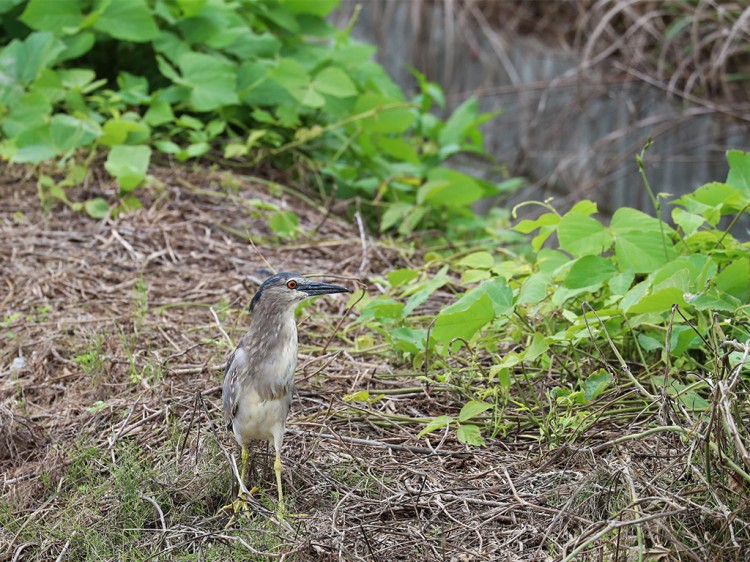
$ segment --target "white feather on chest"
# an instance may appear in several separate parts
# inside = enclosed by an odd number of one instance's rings
[[[280,431],[283,435],[285,421],[289,408],[290,402],[286,397],[278,400],[262,400],[255,391],[249,391],[243,395],[239,401],[237,411],[232,424],[235,437],[240,443],[246,443],[251,440],[274,440]]]
[[[263,343],[253,351],[257,353],[256,370],[252,377],[253,384],[247,385],[240,394],[232,424],[232,428],[236,439],[242,444],[252,440],[279,440],[283,435],[286,418],[290,409],[294,375],[297,359],[297,339],[296,326],[292,323],[291,328],[284,333],[277,328],[271,338],[262,338]],[[240,355],[234,359],[240,364],[248,362],[247,351],[238,349]]]

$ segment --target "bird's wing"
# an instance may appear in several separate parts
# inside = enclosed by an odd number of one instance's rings
[[[240,374],[247,369],[247,356],[245,351],[241,344],[240,344],[228,359],[226,364],[224,376],[222,401],[224,421],[227,427],[231,427],[232,422],[237,409],[240,387]]]

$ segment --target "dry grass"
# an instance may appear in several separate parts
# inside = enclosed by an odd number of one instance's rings
[[[618,61],[619,69],[637,77],[663,86],[672,95],[702,104],[708,100],[730,104],[748,102],[747,87],[750,68],[750,7],[734,0],[613,0],[561,0],[549,2],[529,2],[521,0],[481,0],[466,2],[467,9],[478,8],[492,25],[498,28],[536,36],[582,52],[582,67],[588,68],[608,59]]]
[[[565,430],[566,412],[546,403],[546,390],[560,381],[550,372],[533,383],[544,406],[533,415],[510,403],[503,414],[501,438],[489,440],[487,448],[464,448],[448,432],[416,440],[421,419],[458,412],[463,398],[444,385],[423,382],[409,364],[381,345],[359,349],[360,336],[373,336],[341,298],[323,299],[302,310],[299,383],[283,454],[285,484],[292,512],[303,514],[279,522],[272,514],[275,490],[267,462],[258,462],[256,478],[264,487],[253,514],[225,530],[228,518],[215,512],[232,498],[233,481],[228,459],[238,454],[230,437],[219,427],[221,367],[232,345],[247,323],[246,304],[267,266],[246,239],[251,235],[273,267],[309,273],[326,272],[370,283],[384,271],[404,264],[410,253],[391,242],[361,236],[359,228],[304,202],[291,192],[218,173],[159,170],[153,186],[142,192],[144,210],[98,223],[58,206],[51,215],[42,214],[33,184],[17,172],[0,177],[0,217],[3,329],[0,365],[0,560],[102,559],[179,560],[518,560],[621,560],[642,559],[744,560],[750,544],[748,484],[726,467],[726,458],[702,448],[717,426],[687,428],[688,421],[672,415],[663,396],[649,402],[622,385],[595,404],[584,429]],[[292,243],[276,244],[264,220],[263,201],[294,209],[306,234]],[[342,396],[364,388],[384,398],[371,404],[346,402]],[[746,380],[728,391],[742,400]],[[86,196],[112,189],[108,184],[96,184]],[[640,436],[636,434],[663,425],[674,428]],[[345,322],[328,345],[342,314]],[[733,449],[717,437],[721,452]],[[738,423],[749,422],[743,409]]]

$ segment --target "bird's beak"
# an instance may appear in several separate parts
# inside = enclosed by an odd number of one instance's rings
[[[337,285],[311,281],[298,288],[300,291],[310,296],[339,293],[352,292],[348,289]]]

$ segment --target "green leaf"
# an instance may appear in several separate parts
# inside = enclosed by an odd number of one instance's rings
[[[98,127],[94,124],[74,118],[68,115],[59,114],[52,117],[50,123],[39,128],[21,133],[16,139],[17,150],[10,160],[14,162],[22,162],[37,163],[71,151],[82,146],[90,145],[101,133]]]
[[[524,234],[528,234],[545,226],[558,225],[561,220],[560,214],[552,213],[547,213],[540,215],[536,220],[523,220],[514,226],[513,230]]]
[[[669,312],[674,303],[685,307],[686,303],[683,297],[683,291],[675,287],[669,287],[654,292],[645,296],[624,311],[632,314],[651,313],[662,313]]]
[[[721,311],[722,312],[734,313],[743,303],[738,299],[726,293],[720,291],[715,288],[710,288],[696,295],[688,294],[685,295],[685,300],[697,310]]]
[[[680,208],[676,208],[672,210],[672,218],[675,223],[676,224],[681,227],[687,237],[691,236],[701,226],[705,223],[705,218],[701,215],[695,213],[691,213]]]
[[[549,274],[555,274],[556,271],[565,266],[571,261],[566,254],[557,250],[553,250],[545,247],[538,252],[536,261],[540,271]]]
[[[282,58],[277,63],[276,67],[271,70],[268,76],[276,83],[282,87],[300,104],[311,87],[311,82],[307,70],[301,62],[291,58]],[[255,84],[261,79],[261,68],[251,67],[245,67],[245,72],[249,74],[245,79],[255,78]]]
[[[120,144],[138,144],[149,140],[150,135],[150,131],[149,127],[139,122],[126,118],[112,118],[103,125],[103,133],[99,140],[100,143],[106,146],[112,146]]]
[[[123,193],[129,192],[136,188],[145,178],[149,165],[151,154],[151,148],[144,146],[114,145],[111,149],[105,163],[105,168],[111,175],[117,179]]]
[[[42,71],[53,65],[66,47],[62,42],[50,33],[46,32],[33,32],[22,41],[14,40],[0,51],[0,68],[4,71],[0,76],[6,73],[15,78],[20,84],[29,84],[37,78]],[[0,83],[1,87],[7,79],[5,77]]]
[[[686,291],[696,291],[704,289],[708,281],[714,277],[718,268],[709,256],[695,253],[687,256],[682,256],[664,265],[652,274],[651,278],[654,289],[673,285]]]
[[[576,257],[599,254],[609,249],[613,240],[612,236],[600,222],[588,216],[574,212],[568,212],[560,221],[557,227],[558,236],[561,248]]]
[[[144,42],[154,39],[158,36],[159,31],[148,7],[146,0],[114,0],[109,2],[104,10],[94,25],[95,30],[108,34],[117,39],[135,42]]]
[[[405,352],[415,354],[425,350],[425,346],[427,333],[427,329],[412,329],[403,327],[390,330],[388,333],[395,349]]]
[[[102,219],[106,217],[109,212],[109,205],[106,200],[100,197],[96,197],[86,201],[84,204],[84,209],[89,216],[96,219]]]
[[[608,286],[613,295],[623,295],[628,291],[632,284],[635,277],[635,275],[632,269],[628,269],[615,275],[609,279]]]
[[[207,3],[207,0],[176,0],[177,3],[181,10],[183,14],[186,18],[191,18],[199,15]]]
[[[124,102],[130,105],[143,105],[151,102],[151,97],[149,94],[149,87],[148,80],[144,77],[140,76],[136,76],[128,72],[123,71],[118,74],[117,83],[120,89],[118,93]]]
[[[313,108],[320,108],[324,106],[326,101],[324,97],[316,91],[314,89],[313,85],[309,84],[303,94],[301,101],[302,105]]]
[[[22,3],[27,0],[0,0],[0,14],[5,14],[18,5]]]
[[[690,212],[703,216],[712,226],[716,225],[721,215],[737,212],[743,208],[748,201],[748,197],[742,190],[720,182],[711,182],[700,187],[693,192],[674,201],[675,204],[682,205]]]
[[[497,279],[493,281],[484,283],[478,287],[466,293],[456,302],[442,310],[437,317],[431,335],[438,341],[445,344],[456,338],[469,339],[481,328],[493,320],[498,314],[507,314],[512,307],[512,290],[507,285],[504,279]]]
[[[551,284],[552,278],[548,273],[543,272],[539,272],[528,277],[522,284],[517,301],[518,305],[527,304],[537,304],[544,300],[547,296],[547,291]]]
[[[469,205],[483,196],[483,190],[477,181],[465,174],[446,168],[439,167],[431,170],[427,176],[428,181],[419,188],[417,195],[417,203],[449,207],[460,207]]]
[[[398,226],[397,231],[401,236],[406,236],[415,230],[429,210],[425,207],[421,206],[414,206],[409,213],[404,218],[401,224]]]
[[[492,273],[487,270],[480,270],[470,269],[463,272],[461,276],[462,283],[466,284],[470,284],[489,279],[492,277]]]
[[[578,202],[571,208],[569,212],[589,216],[598,212],[598,208],[596,203],[592,201],[588,200],[583,200]]]
[[[461,443],[474,446],[483,446],[485,443],[481,435],[480,429],[478,426],[471,424],[461,425],[456,432],[456,436]]]
[[[664,347],[663,343],[655,338],[647,335],[643,333],[639,333],[637,339],[644,351],[653,351],[665,348]]]
[[[389,283],[391,287],[395,287],[409,282],[413,280],[418,277],[419,273],[417,270],[405,268],[401,268],[388,273],[387,278]]]
[[[165,140],[158,140],[153,143],[155,148],[161,152],[167,154],[178,154],[182,150],[180,146],[175,143],[171,141]]]
[[[615,267],[610,260],[597,256],[590,255],[575,260],[567,276],[564,281],[564,287],[571,289],[575,289],[590,288],[594,290],[600,286],[603,282],[607,281],[613,277],[617,271]]]
[[[120,207],[124,212],[128,212],[137,210],[142,208],[142,204],[140,200],[136,196],[132,194],[128,194],[120,200]]]
[[[272,88],[266,94],[271,95],[274,91],[279,92],[286,92],[278,80],[273,80],[272,71],[269,64],[258,61],[246,61],[240,65],[237,75],[238,90],[243,98],[253,90],[265,84],[267,88]],[[284,75],[284,65],[289,64],[293,65],[297,62],[292,59],[280,59],[273,71],[278,79]],[[279,103],[280,99],[268,98],[268,105],[275,105],[273,102]],[[295,78],[295,67],[289,73],[290,77]],[[302,67],[302,71],[306,76],[306,70]]]
[[[396,202],[389,205],[381,218],[380,230],[383,232],[395,226],[406,218],[415,208],[415,206],[409,203],[403,202]]]
[[[746,303],[750,294],[750,261],[745,257],[741,257],[736,259],[728,264],[716,277],[716,287],[721,291],[725,292]]]
[[[78,29],[84,18],[82,14],[79,0],[30,0],[19,19],[33,29],[52,32],[60,36],[65,29]]]
[[[644,280],[635,285],[627,291],[620,302],[621,309],[626,312],[634,305],[647,295],[651,287],[650,280]]]
[[[635,209],[629,208],[621,208],[612,216],[611,229],[615,236],[615,253],[622,269],[631,269],[636,273],[650,273],[675,258],[676,254],[673,243],[667,234],[672,230],[666,225],[660,224],[659,220]]]
[[[356,86],[349,76],[341,69],[337,67],[327,67],[316,75],[313,81],[313,86],[318,92],[340,98],[345,98],[357,95],[358,93]]]
[[[276,235],[283,237],[292,237],[296,232],[299,226],[299,217],[292,211],[276,212],[269,220],[269,226]]]
[[[87,412],[95,415],[106,409],[110,405],[106,402],[100,400],[95,402],[90,406],[86,408]]]
[[[404,303],[395,300],[390,298],[381,296],[372,300],[360,311],[360,319],[374,318],[381,319],[400,319],[403,315]]]
[[[224,158],[229,159],[238,158],[246,156],[249,152],[248,147],[243,143],[227,143],[224,148]]]
[[[384,395],[382,394],[374,396],[371,396],[369,391],[365,390],[362,390],[354,393],[343,395],[343,400],[346,402],[361,402],[372,403],[378,401],[382,399]]]
[[[459,147],[468,141],[475,146],[481,146],[481,133],[478,126],[487,121],[497,116],[500,112],[480,114],[477,99],[473,97],[468,99],[455,109],[444,125],[438,136],[438,141],[442,147],[454,145]]]
[[[299,24],[293,14],[283,5],[276,3],[266,2],[264,6],[263,15],[276,25],[293,34],[300,34]]]
[[[175,117],[170,104],[165,99],[155,99],[151,104],[149,108],[146,112],[143,118],[144,122],[153,127],[155,127],[173,121]]]
[[[237,104],[239,100],[236,91],[236,66],[228,60],[200,53],[189,53],[180,57],[179,66],[184,80],[191,89],[190,99],[193,109],[200,112],[211,111],[223,106]]]
[[[745,152],[738,150],[731,150],[727,152],[727,159],[730,169],[726,183],[732,187],[742,190],[748,196],[750,196],[750,153]]]
[[[549,344],[543,334],[535,332],[532,338],[531,344],[522,352],[522,358],[527,361],[531,361],[539,357],[547,352],[549,348]]]
[[[37,129],[44,126],[52,111],[52,105],[46,96],[38,93],[28,93],[10,108],[11,109],[2,122],[2,130],[9,137],[15,137],[27,130]]]
[[[494,407],[494,405],[485,402],[475,401],[468,401],[462,408],[458,418],[461,423],[469,420],[484,412],[485,411]]]
[[[498,278],[483,284],[473,290],[479,293],[485,293],[489,295],[492,301],[493,308],[496,315],[510,315],[513,311],[513,291],[504,278]]]
[[[583,387],[585,397],[589,403],[599,397],[613,381],[613,376],[607,371],[602,369],[586,378]]]
[[[419,164],[420,157],[415,147],[413,142],[409,142],[401,138],[395,138],[381,135],[377,135],[374,140],[378,147],[382,149],[384,153],[396,159],[414,164]]]
[[[471,268],[482,269],[490,269],[494,264],[494,258],[489,252],[483,251],[478,251],[470,254],[462,258],[458,263],[458,265]]]
[[[430,295],[445,284],[447,280],[446,275],[449,267],[444,266],[422,287],[415,291],[408,300],[404,309],[404,317],[409,315],[424,302],[428,299]]]
[[[80,31],[72,36],[63,37],[65,48],[58,57],[60,61],[66,61],[78,58],[89,52],[94,46],[96,39],[95,33],[88,31]]]
[[[421,437],[436,430],[440,429],[449,425],[454,421],[452,417],[448,416],[438,416],[429,421],[423,429],[418,433],[417,438]]]
[[[403,104],[401,100],[369,92],[367,92],[359,96],[352,113],[356,115],[373,111],[373,115],[366,116],[357,121],[358,126],[368,131],[397,134],[404,133],[415,121],[415,114],[409,109],[402,107],[393,107]]]
[[[312,14],[321,17],[326,17],[340,4],[340,0],[285,0],[284,5],[287,10],[294,14]]]

